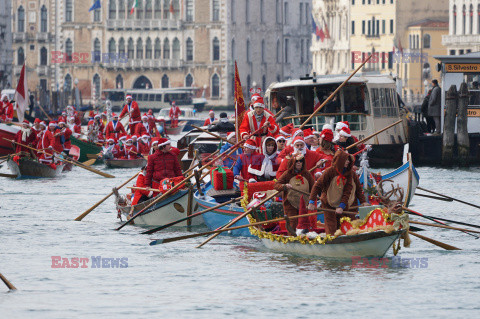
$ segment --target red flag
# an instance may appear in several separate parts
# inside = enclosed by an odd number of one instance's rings
[[[322,29],[318,29],[318,26],[317,28],[317,33],[316,35],[320,38],[321,42],[323,42],[325,38],[326,37],[324,32],[323,29],[322,27]]]
[[[328,39],[332,38],[330,36],[330,35],[329,31],[328,26],[324,19],[323,18],[323,22],[325,27],[325,37]]]
[[[245,105],[242,88],[239,75],[236,60],[235,63],[235,86],[234,90],[235,106],[235,118],[236,136],[238,141],[240,138],[239,128],[243,120],[243,118],[245,114]]]
[[[28,100],[27,94],[28,90],[25,71],[25,63],[24,63],[21,71],[20,76],[15,93],[15,97],[17,112],[17,117],[18,117],[20,123],[24,120],[24,114],[27,108],[28,104],[27,100]]]

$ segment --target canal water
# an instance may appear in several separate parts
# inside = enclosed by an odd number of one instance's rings
[[[76,168],[58,179],[20,180],[0,179],[0,272],[19,289],[10,293],[5,286],[0,285],[0,318],[53,318],[84,317],[121,318],[173,317],[190,318],[256,317],[299,318],[387,316],[398,317],[464,317],[480,314],[480,241],[461,232],[424,227],[422,234],[463,249],[459,251],[447,251],[414,237],[410,248],[402,248],[394,260],[391,249],[386,256],[392,261],[387,268],[356,268],[350,260],[329,260],[303,257],[266,251],[257,239],[220,236],[201,249],[195,249],[204,237],[149,247],[149,239],[185,235],[185,230],[166,230],[153,236],[141,235],[138,227],[128,226],[119,231],[112,230],[120,225],[111,197],[80,222],[72,220],[134,174],[135,170],[108,170],[117,178],[108,180],[85,170]],[[450,170],[425,167],[418,169],[422,187],[480,204],[480,168]],[[421,213],[479,224],[480,210],[463,204],[444,202],[415,197],[411,207]],[[74,265],[75,258],[87,258],[86,268],[65,268]],[[409,267],[398,267],[395,261],[406,260]],[[9,173],[5,165],[0,172]],[[62,261],[57,258],[68,258],[69,263]]]

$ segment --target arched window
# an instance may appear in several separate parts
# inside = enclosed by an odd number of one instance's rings
[[[220,59],[220,43],[218,38],[216,36],[213,40],[212,45],[213,57],[213,61],[219,61]]]
[[[165,74],[162,76],[161,83],[162,88],[168,88],[169,86],[169,77]]]
[[[101,47],[100,40],[97,38],[95,38],[94,43],[94,52],[99,53],[101,52]]]
[[[25,60],[24,49],[21,47],[19,47],[17,51],[17,65],[19,65],[19,66],[23,65]]]
[[[71,92],[72,88],[72,78],[70,74],[67,74],[64,79],[64,92]]]
[[[114,39],[112,37],[109,41],[108,46],[108,53],[111,54],[115,54],[116,52],[116,44]]]
[[[128,43],[128,58],[129,60],[133,60],[134,58],[134,42],[132,38],[129,38]]]
[[[220,19],[220,1],[218,0],[212,0],[212,21],[219,21]]]
[[[429,34],[424,34],[423,41],[423,48],[430,48],[431,44],[430,45],[431,41],[431,38]]]
[[[40,32],[47,32],[47,26],[48,22],[47,21],[48,17],[47,12],[47,8],[44,6],[42,6],[41,11]]]
[[[185,79],[185,86],[188,87],[192,87],[193,83],[193,77],[190,73],[188,74],[187,75]]]
[[[151,59],[152,57],[152,42],[150,38],[148,36],[146,43],[145,58],[147,59]]]
[[[17,32],[25,32],[25,11],[22,5],[18,8],[17,15]]]
[[[251,40],[247,39],[246,46],[246,58],[247,62],[251,62],[250,49],[250,41]]]
[[[125,0],[118,0],[118,18],[121,19],[125,19],[125,9],[126,11],[125,4]]]
[[[144,18],[143,11],[143,1],[141,0],[136,0],[137,5],[135,9],[136,13],[136,18],[138,19],[142,19]]]
[[[462,34],[466,34],[466,7],[467,6],[463,5],[462,14]]]
[[[120,75],[117,75],[116,80],[116,88],[123,88],[123,79],[122,75],[118,74]]]
[[[281,62],[281,53],[280,40],[277,40],[276,47],[276,62],[279,63]]]
[[[170,47],[169,40],[167,37],[164,41],[163,48],[163,59],[170,59]]]
[[[73,0],[65,0],[65,21],[68,22],[72,22],[73,20]]]
[[[235,39],[232,39],[231,46],[231,51],[232,49],[231,55],[232,61],[235,61],[236,55]]]
[[[101,48],[100,41],[97,37],[94,41],[93,54],[92,58],[93,62],[100,62],[101,60]]]
[[[136,58],[139,59],[143,59],[143,42],[141,38],[139,38],[137,39],[136,50]]]
[[[178,38],[174,38],[173,42],[172,43],[172,59],[177,60],[181,59],[180,58],[180,40],[179,42]]]
[[[194,0],[185,0],[186,16],[186,21],[191,22],[194,20]]]
[[[93,78],[93,86],[94,90],[92,93],[92,97],[94,97],[96,99],[100,98],[101,86],[100,76],[97,74],[95,74]]]
[[[66,59],[67,62],[71,62],[72,61],[73,47],[73,43],[70,38],[67,38],[66,42],[65,43],[66,52],[65,52],[67,56]]]
[[[162,16],[161,15],[162,9],[161,4],[161,0],[155,0],[154,5],[154,18],[157,19],[161,19]]]
[[[453,34],[456,34],[457,28],[457,12],[456,5],[454,5],[453,8]]]
[[[261,62],[264,63],[265,61],[265,40],[262,39],[261,44]]]
[[[123,38],[121,38],[120,37],[118,50],[119,56],[124,56],[125,54],[125,42]]]
[[[44,47],[43,46],[40,50],[40,65],[45,66],[47,65],[48,56],[47,49]]]
[[[161,43],[159,38],[156,38],[154,46],[154,59],[160,59],[161,57]]]
[[[116,0],[110,0],[109,3],[109,19],[116,19]]]
[[[145,19],[151,19],[152,17],[152,0],[145,0]]]
[[[193,42],[191,38],[187,38],[186,45],[186,61],[193,61]]]
[[[220,96],[220,83],[219,76],[215,73],[212,77],[212,81],[211,88],[212,86],[211,97],[214,98],[219,98]]]

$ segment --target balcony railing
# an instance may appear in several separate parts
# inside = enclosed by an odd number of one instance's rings
[[[443,35],[442,38],[442,43],[444,46],[455,45],[459,45],[463,44],[468,45],[480,44],[480,35]]]
[[[36,33],[36,40],[39,41],[48,41],[49,39],[49,33],[45,32],[38,32],[40,33]]]
[[[175,68],[179,68],[184,66],[184,60],[175,60],[171,59],[167,60],[153,59],[130,59],[126,62],[119,60],[112,59],[111,61],[102,62],[103,67],[108,68],[136,69],[143,69],[141,70],[150,69],[156,69]]]
[[[15,75],[20,75],[21,71],[23,66],[19,65],[21,66],[15,66],[13,67],[13,71]]]
[[[48,74],[48,66],[44,65],[46,66],[41,65],[39,66],[37,66],[36,71],[38,76],[47,76]]]
[[[26,33],[22,32],[17,32],[13,33],[13,41],[20,42],[25,42],[27,37]]]
[[[146,19],[142,20],[132,19],[121,20],[113,19],[107,19],[107,29],[125,30],[126,29],[137,29],[135,30],[143,29],[147,30],[152,29],[179,29],[182,24],[182,20],[158,19]]]

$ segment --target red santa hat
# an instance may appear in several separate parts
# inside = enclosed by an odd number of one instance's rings
[[[60,114],[65,115],[67,114],[66,111],[61,111],[63,112]]]
[[[108,142],[114,142],[116,141],[112,138],[108,138],[107,141]]]
[[[118,114],[114,113],[112,113],[112,117],[114,118],[118,118],[119,117]]]
[[[294,130],[293,128],[292,134],[292,138],[294,139],[296,138],[298,134],[303,133],[303,131],[297,128],[295,128]]]
[[[154,144],[158,144],[159,142],[159,138],[155,137],[156,138],[153,138],[151,143],[153,147]]]
[[[132,99],[132,96],[130,95],[126,95],[126,99]]]
[[[67,105],[67,110],[70,109],[74,110],[75,109],[74,106],[69,105],[68,107]]]
[[[339,132],[339,134],[340,136],[349,137],[351,136],[351,132],[349,128],[347,127],[343,127]]]
[[[158,145],[160,146],[164,146],[172,143],[171,142],[171,141],[165,138],[160,138],[158,141]]]
[[[333,138],[333,131],[329,129],[326,129],[322,130],[322,131],[320,135],[321,135],[321,136],[325,141],[332,142]]]
[[[277,143],[279,140],[286,140],[286,137],[280,134],[278,135],[277,136],[276,134],[275,139]]]
[[[171,105],[174,106],[176,105],[176,102],[174,101],[173,100]]]
[[[88,126],[93,125],[94,125],[94,121],[92,120],[91,119],[88,123]]]
[[[105,111],[100,115],[104,116],[107,116],[107,111]]]
[[[259,95],[261,94],[256,93],[252,95],[251,99],[251,103],[254,103],[258,100],[263,98]]]
[[[304,138],[305,140],[309,138],[313,138],[315,137],[313,133],[313,130],[310,128],[303,130],[304,136]]]
[[[39,123],[45,127],[47,127],[46,123],[43,121],[42,121]]]
[[[257,149],[257,145],[255,141],[255,140],[250,139],[245,142],[244,146],[250,149],[255,150]]]
[[[287,137],[291,136],[292,133],[294,128],[293,123],[291,123],[285,126],[280,129],[280,133],[286,136]]]
[[[41,123],[41,120],[39,118],[35,118],[34,123],[36,124],[37,123]]]
[[[122,135],[119,139],[119,140],[123,140],[127,139],[127,135]]]
[[[140,137],[143,139],[147,138],[150,136],[148,134],[144,134]]]
[[[132,138],[132,136],[131,135],[127,135],[126,139],[127,143],[129,141],[133,141]]]
[[[258,100],[255,102],[254,102],[253,106],[254,108],[258,107],[265,108],[265,106],[263,102],[263,99],[262,101]]]
[[[145,119],[148,119],[148,115],[145,113],[144,113],[141,118],[143,119],[141,120]]]
[[[147,113],[149,115],[153,115],[153,110],[151,109],[149,109]]]
[[[303,143],[305,148],[306,144],[303,138],[299,136],[298,136],[294,138],[292,145],[294,145],[299,142]]]
[[[96,114],[94,117],[96,120],[96,118],[100,118],[102,116],[100,114]]]
[[[138,139],[137,135],[135,134],[134,134],[130,136],[132,137],[130,138],[134,139]]]
[[[348,128],[349,128],[349,124],[348,121],[343,121],[345,122],[338,122],[335,127],[336,132],[337,131],[341,131],[340,130],[345,127]]]
[[[322,128],[322,132],[324,129],[328,129],[331,130],[333,132],[334,129],[332,124],[324,124]]]
[[[214,112],[215,111],[211,110],[209,111],[209,115],[214,114]]]
[[[58,125],[57,124],[55,121],[51,121],[50,123],[49,121],[49,127],[53,127],[52,126],[54,127]]]
[[[228,140],[236,136],[236,133],[234,132],[230,132],[227,136],[227,138]]]
[[[30,122],[29,121],[25,119],[26,120],[23,120],[22,124],[25,124],[30,125]]]
[[[66,124],[65,120],[66,119],[63,118],[59,119],[58,125],[59,123],[59,125],[62,124]]]

